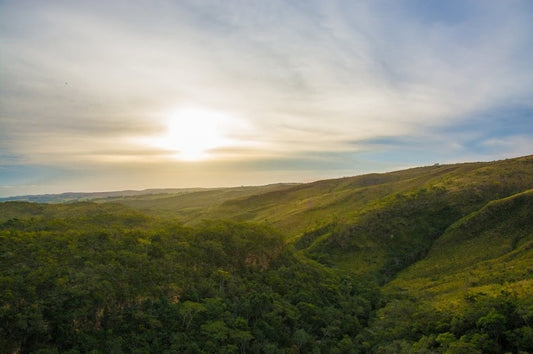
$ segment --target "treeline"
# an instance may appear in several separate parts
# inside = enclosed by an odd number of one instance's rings
[[[296,252],[284,244],[282,236],[274,230],[263,226],[220,221],[208,222],[192,229],[176,223],[140,218],[126,212],[89,212],[74,208],[72,216],[37,216],[22,219],[12,218],[0,224],[0,347],[9,353],[92,353],[150,352],[154,353],[271,352],[359,352],[369,348],[362,335],[379,298],[377,288],[346,274],[342,274],[299,258]]]

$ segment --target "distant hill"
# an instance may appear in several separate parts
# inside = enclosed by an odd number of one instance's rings
[[[181,189],[161,189],[131,190],[85,193],[69,192],[57,194],[29,195],[16,196],[0,198],[0,202],[11,201],[26,201],[40,203],[63,203],[92,200],[106,198],[112,198],[143,195],[144,196],[161,195],[176,194],[196,191],[201,190],[201,188]]]
[[[213,192],[231,189],[245,191],[260,191],[262,187],[240,187],[236,188],[164,188],[156,189],[134,190],[113,191],[105,192],[89,192],[85,193],[77,192],[69,192],[57,194],[29,195],[16,196],[0,198],[0,202],[11,201],[25,201],[39,203],[67,203],[83,201],[113,201],[124,198],[128,198],[145,200],[162,199],[174,196],[199,192]],[[276,184],[263,187],[267,189],[271,187],[277,188],[292,184]]]

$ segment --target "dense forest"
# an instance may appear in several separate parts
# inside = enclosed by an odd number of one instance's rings
[[[7,353],[434,353],[533,353],[533,156],[495,162],[432,166],[382,174],[375,174],[302,184],[187,191],[128,195],[113,195],[82,202],[47,204],[17,201],[0,202],[0,348]]]

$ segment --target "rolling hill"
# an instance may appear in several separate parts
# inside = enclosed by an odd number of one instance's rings
[[[304,184],[278,184],[270,186],[170,191],[158,193],[96,197],[89,202],[61,204],[40,204],[24,202],[0,202],[0,220],[4,244],[42,241],[37,236],[69,243],[69,234],[77,240],[94,239],[91,252],[85,254],[79,240],[69,247],[90,263],[101,257],[97,239],[106,255],[117,254],[115,263],[109,263],[109,275],[127,266],[126,274],[135,269],[135,257],[155,273],[168,266],[180,281],[163,277],[156,290],[143,289],[133,302],[127,301],[110,312],[123,317],[120,307],[135,308],[145,300],[178,297],[177,312],[185,299],[195,302],[198,314],[197,334],[213,335],[213,342],[252,351],[257,343],[271,343],[278,351],[295,352],[334,344],[339,352],[466,352],[533,351],[533,155],[501,161],[428,166],[400,171],[327,180]],[[234,309],[234,301],[250,295],[249,291],[263,291],[276,300],[259,314]],[[330,306],[333,315],[339,311],[351,314],[351,327],[330,328],[320,320],[330,315],[323,313]],[[209,298],[223,299],[231,316],[205,317]],[[14,264],[5,252],[3,268],[5,278]],[[320,280],[315,288],[306,283],[310,274]],[[292,335],[286,337],[275,335],[282,327]],[[190,278],[180,274],[188,268],[193,270]],[[234,321],[240,316],[247,324],[236,325]],[[84,264],[93,273],[96,263]],[[123,290],[134,294],[139,290],[134,287]],[[241,342],[233,337],[240,330]],[[293,289],[284,285],[295,281]],[[251,244],[246,241],[247,237],[255,237]],[[13,304],[4,298],[4,306]]]
[[[290,234],[291,238],[297,238],[303,233],[332,222],[350,222],[371,210],[376,210],[402,197],[414,198],[416,193],[427,193],[426,198],[437,191],[443,194],[455,205],[462,203],[466,209],[474,208],[495,198],[507,196],[533,187],[533,156],[485,163],[468,163],[422,167],[388,173],[366,175],[319,181],[312,183],[291,185],[283,184],[258,187],[245,187],[200,191],[159,198],[137,196],[95,201],[100,202],[108,201],[120,203],[151,214],[181,217],[184,222],[193,224],[203,219],[226,218],[243,221],[266,222]]]

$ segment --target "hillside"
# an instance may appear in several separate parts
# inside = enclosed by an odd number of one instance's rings
[[[103,198],[96,198],[92,201],[99,203],[119,203],[125,205],[154,216],[177,217],[182,221],[186,223],[195,224],[206,218],[213,218],[214,214],[213,209],[229,200],[240,199],[262,194],[280,192],[290,188],[297,184],[285,184],[281,183],[262,186],[247,186],[227,188],[186,189],[179,192],[155,194],[148,195],[144,194],[133,196],[126,195],[122,196]]]
[[[533,189],[491,202],[453,224],[433,244],[426,257],[403,270],[383,288],[387,305],[379,310],[375,321],[371,327],[373,331],[382,333],[381,341],[395,344],[382,346],[391,351],[402,351],[401,348],[413,347],[422,350],[446,346],[452,352],[476,352],[479,348],[483,352],[503,352],[520,348],[532,348],[533,342],[533,224]]]
[[[39,204],[24,202],[0,202],[1,269],[3,322],[10,325],[1,329],[2,343],[13,351],[31,352],[37,348],[86,351],[92,348],[105,353],[112,347],[127,352],[152,348],[190,352],[207,352],[222,348],[227,352],[304,352],[311,351],[399,353],[533,351],[533,155],[504,161],[430,166],[393,172],[319,181],[307,184],[198,190],[169,195],[114,196],[89,202],[62,204]],[[58,316],[57,310],[69,308],[69,316]],[[80,331],[86,335],[74,341],[71,336]],[[33,304],[27,313],[24,304]],[[51,340],[60,336],[62,343]],[[103,299],[112,299],[106,306]]]
[[[397,198],[410,197],[417,193],[444,193],[454,204],[463,203],[467,209],[472,203],[477,203],[472,210],[492,199],[507,196],[533,187],[533,156],[486,163],[468,163],[422,167],[388,173],[366,175],[319,181],[312,183],[293,185],[275,185],[245,189],[235,188],[198,192],[158,199],[138,197],[115,199],[110,201],[122,203],[147,213],[181,217],[184,222],[194,224],[204,219],[227,218],[244,221],[265,222],[290,234],[292,238],[297,238],[304,233],[334,222],[340,223],[351,222],[363,213],[380,208]]]
[[[283,232],[286,238],[307,256],[329,266],[339,267],[363,275],[372,273],[382,282],[389,280],[400,270],[420,259],[427,253],[433,243],[449,226],[490,202],[533,188],[533,155],[519,158],[492,162],[429,166],[381,174],[372,174],[297,185],[272,185],[270,189],[238,197],[239,189],[199,192],[162,199],[149,200],[126,198],[115,201],[153,215],[175,216],[186,224],[194,225],[205,219],[228,219],[236,221],[265,223]]]
[[[444,234],[436,240],[427,256],[422,260],[400,273],[398,277],[386,285],[387,291],[395,292],[401,289],[405,289],[420,298],[429,298],[443,310],[451,310],[465,304],[451,302],[449,298],[457,298],[466,286],[471,294],[482,292],[495,295],[502,289],[513,292],[521,297],[523,292],[530,292],[533,288],[533,219],[533,189],[505,198],[490,202],[482,208],[461,219],[446,230]]]

